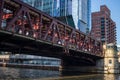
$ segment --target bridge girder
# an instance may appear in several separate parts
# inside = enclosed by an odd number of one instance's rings
[[[71,50],[77,51],[77,53],[81,53],[81,52],[89,54],[87,55],[92,55],[96,57],[103,57],[102,48],[102,43],[85,34],[65,24],[38,10],[18,0],[0,0],[0,36],[1,40],[0,45],[0,50],[16,51],[15,52],[15,53],[19,52],[19,51],[23,53],[30,53],[37,54],[41,52],[45,53],[50,56],[50,55],[55,56],[53,55],[57,56],[57,53],[61,55],[65,55],[65,54],[74,56],[72,52],[71,54]],[[51,54],[48,54],[49,51]],[[38,54],[41,55],[45,55],[43,54]],[[11,49],[9,48],[7,47],[11,47]],[[8,39],[5,39],[6,38]],[[51,52],[50,51],[51,49]]]

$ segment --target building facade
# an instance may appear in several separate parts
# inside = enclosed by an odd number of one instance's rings
[[[117,45],[117,49],[120,53],[120,45]]]
[[[92,23],[91,36],[97,39],[98,40],[102,41],[102,42],[107,44],[112,43],[116,44],[116,24],[111,18],[111,13],[109,9],[108,9],[106,5],[102,5],[101,7],[100,5],[100,11],[96,12],[93,12],[92,15]]]
[[[91,12],[90,8],[91,10],[90,6],[91,4],[90,0],[21,0],[24,1],[26,3],[27,3],[36,8],[43,11],[44,12],[52,16],[57,18],[58,19],[71,26],[85,33],[88,32],[88,31],[90,27],[90,10]]]

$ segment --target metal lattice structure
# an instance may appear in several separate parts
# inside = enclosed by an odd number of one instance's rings
[[[13,34],[17,34],[23,36],[29,37],[33,39],[40,40],[44,42],[46,42],[63,47],[64,51],[64,52],[69,54],[69,50],[75,50],[79,52],[89,53],[89,54],[101,57],[103,56],[102,51],[102,46],[101,42],[98,41],[83,33],[65,24],[38,10],[18,0],[0,0],[0,30],[3,31],[10,32]]]

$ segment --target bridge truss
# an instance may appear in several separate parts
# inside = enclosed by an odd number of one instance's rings
[[[91,55],[93,55],[101,57],[103,56],[102,50],[102,46],[101,42],[100,42],[85,34],[73,28],[68,25],[67,25],[56,19],[40,11],[24,3],[19,0],[0,0],[0,31],[3,32],[3,31],[6,32],[11,33],[14,37],[14,34],[24,37],[22,36],[31,38],[29,39],[33,39],[36,41],[40,41],[54,45],[55,45],[59,46],[63,48],[64,53],[67,53],[67,55],[71,55],[69,51],[72,50],[80,52],[87,53]],[[0,40],[1,41],[0,45],[5,43],[2,43],[4,40],[3,35]],[[38,49],[42,49],[42,47],[41,47]],[[20,41],[19,43],[21,43]]]

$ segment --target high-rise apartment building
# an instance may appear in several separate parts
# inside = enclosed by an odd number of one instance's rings
[[[38,9],[43,11],[44,12],[45,12],[50,15],[57,18],[58,19],[71,26],[75,28],[80,30],[81,31],[86,33],[86,31],[87,33],[90,27],[90,10],[91,12],[90,8],[91,2],[90,0],[21,0],[29,4]]]
[[[116,45],[116,26],[115,22],[111,19],[111,12],[106,5],[102,5],[101,7],[100,5],[100,11],[96,12],[93,12],[92,15],[92,23],[91,36],[92,36],[98,40],[100,40],[104,43],[108,44],[111,43],[115,43]]]

